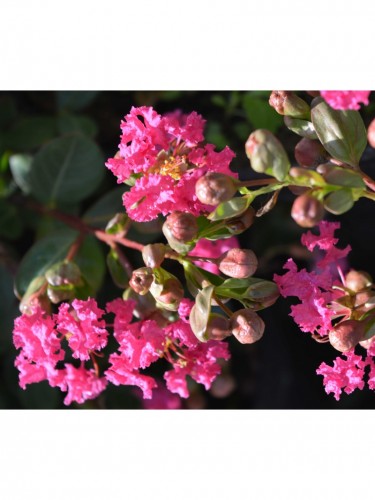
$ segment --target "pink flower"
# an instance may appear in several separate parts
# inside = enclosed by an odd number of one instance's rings
[[[346,358],[345,360],[338,356],[333,363],[333,367],[331,367],[325,363],[321,364],[317,371],[317,375],[324,375],[323,383],[327,394],[333,393],[336,400],[339,400],[343,389],[348,395],[357,388],[362,390],[365,384],[363,380],[364,374],[364,368],[366,365],[361,356],[355,355],[354,349],[343,354]]]
[[[69,304],[65,303],[61,304],[56,318],[58,331],[62,334],[67,336],[69,346],[73,352],[73,357],[84,361],[90,359],[90,351],[97,351],[102,349],[106,346],[107,342],[108,333],[105,327],[105,322],[100,319],[105,312],[98,307],[94,299],[90,298],[85,301],[76,299],[71,303],[72,311]]]
[[[64,358],[64,353],[61,349],[61,340],[57,335],[55,328],[55,321],[44,313],[40,307],[36,307],[31,315],[22,314],[21,316],[15,319],[13,334],[13,341],[16,349],[22,349],[22,357],[36,363],[42,363],[48,360],[56,363]]]
[[[213,241],[205,239],[200,239],[197,244],[191,252],[189,252],[189,256],[196,256],[212,258],[216,258],[221,257],[224,253],[233,248],[239,248],[239,243],[237,238],[233,236],[233,237],[226,239]],[[216,274],[220,273],[219,269],[217,265],[213,263],[201,261],[195,261],[196,265],[212,273]]]
[[[105,378],[100,378],[95,374],[94,370],[86,370],[83,366],[76,368],[70,364],[65,364],[65,375],[64,379],[68,393],[64,400],[64,404],[68,406],[73,402],[80,404],[89,399],[95,399],[106,388],[107,382]]]
[[[119,147],[119,151],[114,158],[109,159],[106,165],[117,177],[119,182],[124,182],[133,175],[134,186],[123,197],[124,205],[130,217],[137,221],[146,221],[155,219],[159,214],[166,215],[174,210],[192,213],[196,216],[212,210],[212,207],[208,207],[199,202],[195,194],[195,183],[205,172],[214,171],[237,177],[228,167],[235,154],[227,147],[222,152],[215,152],[213,145],[208,144],[203,147],[197,147],[204,140],[203,129],[205,121],[195,112],[185,116],[179,111],[163,116],[158,114],[150,107],[133,108],[121,125],[123,133]]]
[[[338,239],[334,237],[334,231],[339,228],[339,224],[322,221],[319,225],[319,235],[314,235],[310,231],[303,235],[301,241],[312,252],[316,246],[326,254],[317,262],[317,269],[309,272],[305,269],[299,270],[291,258],[283,267],[289,272],[281,276],[275,274],[274,279],[283,297],[295,296],[300,300],[300,304],[292,305],[290,314],[303,332],[317,333],[321,335],[327,335],[332,328],[332,319],[337,313],[329,304],[344,293],[332,288],[336,281],[337,270],[330,264],[337,263],[337,259],[345,257],[351,251],[349,246],[342,250],[335,247]]]
[[[340,110],[359,110],[360,108],[359,102],[368,105],[369,103],[369,95],[371,91],[320,91],[321,95],[330,106],[335,109]]]

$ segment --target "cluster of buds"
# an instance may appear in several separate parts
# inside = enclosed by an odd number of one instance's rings
[[[375,294],[371,277],[367,273],[351,270],[345,277],[344,295],[342,296],[333,303],[333,307],[337,310],[337,314],[344,314],[344,318],[329,332],[329,341],[334,348],[341,352],[347,352],[358,344],[366,348],[371,339],[367,339],[368,326],[374,321],[375,316],[373,310],[375,307]]]

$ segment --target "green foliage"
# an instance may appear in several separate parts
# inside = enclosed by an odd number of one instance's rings
[[[311,115],[312,121],[317,134],[320,141],[327,151],[335,158],[352,166],[358,166],[360,159],[367,144],[367,133],[361,116],[358,111],[350,110],[343,111],[332,109],[322,98],[316,98],[313,104]]]
[[[55,139],[41,149],[35,156],[29,178],[31,192],[39,201],[49,204],[57,202],[73,203],[83,200],[97,189],[104,175],[104,158],[98,146],[88,138],[78,134]]]
[[[212,285],[210,285],[205,287],[199,291],[196,297],[195,303],[191,311],[190,316],[190,323],[192,330],[198,339],[203,342],[206,342],[208,339],[206,332],[211,311],[211,304],[215,287]]]
[[[244,95],[243,102],[244,109],[247,117],[255,129],[267,129],[273,133],[277,132],[283,122],[283,118],[269,105],[268,100],[270,92],[266,92],[266,100],[260,96],[254,95],[254,92],[249,92]]]

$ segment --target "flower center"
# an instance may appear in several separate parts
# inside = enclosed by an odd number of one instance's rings
[[[148,173],[155,174],[163,175],[164,176],[168,175],[174,179],[179,180],[188,167],[185,161],[187,159],[184,155],[176,157],[171,155],[166,157],[162,156],[160,157],[155,165],[148,170]]]

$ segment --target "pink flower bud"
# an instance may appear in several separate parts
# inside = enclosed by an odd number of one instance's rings
[[[270,106],[274,108],[278,113],[285,116],[289,116],[295,118],[305,119],[309,119],[310,115],[310,108],[308,104],[302,99],[297,96],[294,92],[288,91],[272,91],[269,101]]]
[[[362,322],[354,320],[345,320],[338,324],[333,330],[329,332],[329,340],[332,346],[337,350],[341,352],[345,352],[356,346],[363,338],[364,334],[364,325]]]
[[[346,287],[354,292],[358,292],[367,288],[372,285],[372,281],[371,277],[368,273],[351,270],[346,274],[345,279]]]
[[[234,248],[225,253],[221,258],[219,262],[219,268],[221,272],[228,276],[235,278],[246,278],[253,275],[256,270],[258,265],[258,261],[256,256],[253,251],[248,249],[244,249]]]
[[[355,300],[354,305],[355,308],[357,313],[359,313],[363,314],[372,309],[375,307],[375,293],[368,290],[362,290],[364,291],[357,292],[355,296]]]
[[[142,255],[145,265],[150,268],[160,267],[164,259],[166,248],[164,244],[160,243],[145,245],[142,251]]]
[[[207,339],[216,340],[222,340],[232,334],[229,323],[229,320],[223,316],[215,313],[212,313],[209,318],[205,335]]]
[[[232,316],[230,320],[230,324],[232,331],[232,333],[240,343],[245,344],[251,344],[256,342],[263,336],[265,325],[263,321],[256,313],[249,309],[241,309]]]
[[[181,211],[175,211],[170,214],[166,219],[166,223],[173,237],[178,241],[183,243],[188,242],[192,240],[197,236],[198,232],[198,225],[195,217],[189,213],[179,212]]]
[[[373,119],[368,128],[367,135],[368,141],[371,147],[374,148],[375,148],[375,119]]]
[[[153,282],[154,278],[153,273],[151,268],[147,267],[143,267],[133,271],[131,279],[129,282],[130,287],[137,293],[141,295],[145,295],[149,291],[150,287]]]
[[[322,163],[326,160],[328,155],[323,147],[319,141],[313,140],[306,138],[302,138],[295,147],[295,156],[296,160],[300,166],[305,167],[315,167]]]
[[[291,215],[295,222],[302,227],[309,228],[313,227],[319,223],[323,219],[324,215],[324,208],[322,203],[308,193],[304,193],[297,197],[294,202],[292,208]]]
[[[179,304],[184,296],[184,292],[181,282],[176,278],[169,278],[164,284],[163,289],[161,294],[157,296],[156,301],[166,306],[171,306],[166,308],[176,310],[177,310]]]
[[[198,199],[203,203],[209,205],[217,205],[223,202],[228,201],[233,198],[237,190],[234,179],[227,175],[214,172],[209,172],[200,178],[197,182],[195,188],[195,192]]]

